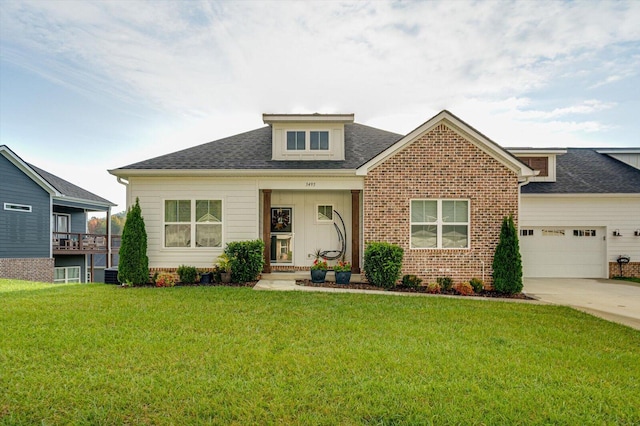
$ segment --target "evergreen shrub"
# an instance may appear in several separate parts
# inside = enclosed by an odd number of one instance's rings
[[[231,270],[231,280],[235,283],[244,283],[256,280],[261,272],[264,265],[264,242],[258,239],[256,240],[229,242],[223,252],[229,257],[229,266]]]
[[[503,219],[499,242],[496,249],[492,266],[493,268],[493,288],[500,293],[511,294],[521,293],[523,287],[522,276],[522,265],[517,232],[512,215]]]
[[[388,289],[394,287],[400,276],[404,251],[401,247],[387,242],[372,242],[367,245],[364,255],[364,269],[366,278],[372,285]]]

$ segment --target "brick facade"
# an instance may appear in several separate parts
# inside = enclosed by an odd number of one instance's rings
[[[0,258],[0,277],[3,278],[42,282],[54,282],[54,258]]]
[[[626,277],[636,277],[640,278],[640,262],[631,262],[622,266],[622,275]],[[616,262],[609,262],[609,279],[620,275],[620,265]]]
[[[467,281],[473,277],[484,278],[485,285],[490,286],[492,282],[492,260],[498,241],[503,217],[513,214],[517,224],[519,192],[517,175],[495,159],[478,148],[459,134],[444,124],[440,124],[423,135],[370,171],[365,178],[364,201],[364,236],[365,244],[370,241],[384,241],[397,244],[404,249],[403,274],[414,274],[422,278],[425,283],[435,281],[437,277],[450,276],[456,282]],[[470,203],[470,247],[466,249],[410,249],[410,199],[468,199]]]

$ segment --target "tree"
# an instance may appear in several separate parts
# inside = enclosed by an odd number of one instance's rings
[[[148,283],[149,275],[147,249],[147,236],[143,217],[142,216],[138,198],[137,197],[135,205],[128,210],[125,224],[123,230],[120,251],[120,256],[118,270],[118,280],[122,283],[136,285]]]
[[[512,294],[521,292],[523,287],[522,276],[522,265],[517,232],[512,215],[503,218],[499,242],[494,255],[493,264],[493,285],[496,291],[503,293]]]

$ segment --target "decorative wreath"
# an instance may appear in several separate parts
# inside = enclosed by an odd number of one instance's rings
[[[271,225],[273,230],[282,230],[288,228],[290,224],[290,210],[285,210],[279,209],[272,211],[272,220]]]

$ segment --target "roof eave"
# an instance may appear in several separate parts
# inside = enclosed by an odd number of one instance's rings
[[[114,169],[107,172],[117,177],[128,179],[130,177],[141,177],[182,176],[222,176],[220,177],[228,176],[232,177],[245,176],[308,176],[312,175],[351,176],[356,176],[356,169],[197,169],[199,170],[187,169]]]

